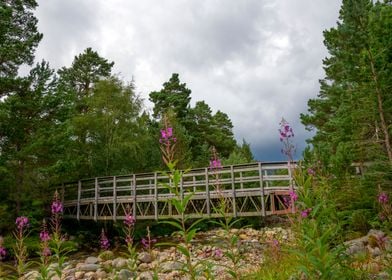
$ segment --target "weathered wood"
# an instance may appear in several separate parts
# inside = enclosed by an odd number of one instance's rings
[[[158,185],[157,176],[157,172],[155,172],[154,175],[154,214],[155,220],[158,220]]]
[[[210,199],[209,182],[209,177],[208,168],[205,168],[205,181],[206,197],[206,205],[207,215],[210,216],[211,214],[210,203]]]
[[[227,207],[228,214],[234,217],[251,216],[264,216],[274,214],[290,213],[294,210],[286,207],[282,203],[284,195],[288,195],[290,190],[294,188],[293,181],[291,177],[292,173],[287,163],[259,163],[225,166],[218,170],[219,178],[217,183],[212,177],[217,174],[208,168],[191,170],[183,175],[179,185],[179,193],[181,197],[192,193],[187,210],[192,217],[214,217],[218,214],[214,207],[222,197],[231,203],[231,208]],[[126,217],[118,210],[131,208],[133,215],[140,219],[160,219],[166,217],[177,217],[179,213],[173,212],[170,200],[176,195],[162,186],[166,184],[172,185],[172,179],[162,174],[156,172],[154,173],[136,174],[86,179],[73,183],[65,184],[64,216],[81,220],[87,219],[100,220],[110,219],[114,220]],[[72,199],[72,186],[77,186],[77,199]],[[279,201],[279,206],[275,204],[275,200]]]
[[[233,165],[230,166],[231,172],[231,177],[232,183],[231,181],[232,193],[232,200],[233,217],[237,217],[236,199],[235,179],[234,173],[234,169]],[[241,186],[241,190],[243,188],[242,184]]]
[[[113,211],[112,209],[113,220],[116,221],[117,219],[117,180],[115,175],[113,178]]]
[[[78,184],[78,188],[77,203],[77,219],[79,222],[80,218],[80,210],[81,194],[81,190],[82,184],[81,186],[81,182],[79,179]]]
[[[98,198],[99,194],[98,189],[99,185],[98,184],[98,178],[95,178],[95,192],[94,209],[94,221],[97,221],[98,215]]]
[[[133,174],[132,179],[132,193],[133,203],[132,208],[133,206],[132,213],[136,220],[137,216],[137,207],[136,209],[137,198],[136,187],[137,183],[136,178],[136,174]]]
[[[263,168],[261,162],[259,162],[258,165],[259,177],[259,181],[261,193],[261,200],[262,216],[266,216],[265,201],[264,185],[263,174]]]

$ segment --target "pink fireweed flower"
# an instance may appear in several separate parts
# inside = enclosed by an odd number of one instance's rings
[[[125,241],[128,247],[129,246],[133,244],[133,238],[129,235],[127,235],[125,239]]]
[[[110,243],[103,229],[102,230],[100,238],[100,243],[101,249],[108,250],[110,247]]]
[[[142,238],[141,242],[144,248],[146,249],[150,249],[157,241],[156,239],[151,239],[147,237],[148,238]]]
[[[124,224],[127,226],[131,227],[135,225],[136,221],[135,217],[128,213],[127,213],[124,220]]]
[[[214,253],[213,253],[215,257],[220,258],[224,257],[223,256],[223,252],[220,248],[216,248],[218,249],[215,249]]]
[[[301,217],[303,218],[307,218],[310,214],[312,210],[312,208],[308,208],[304,210],[301,212]]]
[[[46,242],[50,240],[51,239],[50,235],[46,229],[45,229],[41,231],[39,235],[40,236],[40,240],[43,242]]]
[[[5,248],[1,246],[0,247],[0,261],[4,259],[5,259],[5,258],[7,254],[7,252]]]
[[[308,174],[312,176],[316,175],[316,173],[314,169],[310,168],[309,167],[307,171],[308,173]]]
[[[49,247],[47,247],[47,246],[43,248],[42,253],[41,251],[42,256],[47,257],[49,257],[51,255],[51,251]]]
[[[161,134],[160,143],[165,143],[176,142],[177,139],[174,137],[173,136],[173,129],[172,127],[168,127],[164,129],[161,129]]]
[[[379,203],[384,204],[388,203],[389,199],[388,194],[387,194],[384,192],[383,192],[378,195],[378,199]]]
[[[294,202],[298,200],[298,196],[295,191],[290,191],[289,193],[290,197]]]
[[[210,161],[210,168],[213,169],[218,169],[222,168],[221,161],[218,159],[214,159]]]
[[[18,230],[22,230],[28,227],[29,226],[29,222],[28,218],[24,216],[19,216],[21,217],[17,217],[16,222],[16,223]]]
[[[56,199],[56,200],[53,201],[51,205],[51,210],[52,214],[59,214],[63,212],[63,206],[61,202],[62,201],[60,201]]]

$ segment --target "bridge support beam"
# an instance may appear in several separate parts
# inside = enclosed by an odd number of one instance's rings
[[[261,194],[261,208],[262,216],[266,216],[265,201],[264,183],[263,178],[263,173],[262,166],[261,162],[258,162],[259,177],[259,181]]]

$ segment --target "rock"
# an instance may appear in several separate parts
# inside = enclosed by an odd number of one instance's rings
[[[375,247],[373,248],[369,246],[367,247],[369,252],[372,256],[372,257],[376,257],[382,255],[382,252],[380,248],[379,247]]]
[[[99,280],[107,279],[107,274],[106,272],[102,270],[98,270],[96,273],[96,278]]]
[[[151,263],[152,261],[152,256],[147,252],[141,252],[138,256],[138,260],[142,263]]]
[[[127,269],[121,269],[117,276],[118,276],[118,280],[129,280],[135,277],[135,273],[133,273]]]
[[[248,240],[251,238],[246,234],[243,233],[239,235],[239,238],[242,240]]]
[[[95,271],[94,272],[100,268],[100,265],[96,264],[88,264],[84,263],[86,264],[82,264],[77,268],[81,271],[87,272],[91,271]]]
[[[140,280],[153,280],[153,273],[149,271],[145,271],[145,272],[140,273],[138,277],[135,279]]]
[[[390,275],[386,272],[382,272],[378,274],[377,273],[376,279],[382,280],[386,280],[390,279]]]
[[[117,258],[112,261],[112,265],[113,267],[118,269],[123,268],[127,266],[127,259],[125,259],[120,257],[118,258]]]
[[[78,271],[76,272],[75,273],[75,279],[82,279],[84,275],[84,272],[82,271]]]
[[[34,280],[38,278],[39,276],[39,272],[37,271],[31,271],[27,273],[26,274],[24,277],[25,280]]]
[[[87,272],[84,276],[84,278],[92,279],[96,279],[96,275],[95,272],[89,271],[91,272]]]
[[[108,250],[103,252],[99,255],[99,258],[103,261],[109,260],[113,260],[114,258],[114,253],[111,251]]]
[[[150,265],[146,263],[141,263],[138,267],[138,271],[148,271],[150,269]]]
[[[160,270],[164,273],[176,270],[180,270],[183,266],[182,263],[175,261],[170,261],[162,263]]]
[[[100,260],[96,257],[91,256],[87,258],[86,257],[85,263],[88,264],[97,264],[99,261]]]

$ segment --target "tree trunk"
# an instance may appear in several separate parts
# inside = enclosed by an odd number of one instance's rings
[[[384,135],[384,140],[385,146],[390,164],[392,165],[392,152],[390,140],[387,125],[385,120],[385,116],[383,108],[382,92],[379,83],[378,78],[374,64],[374,58],[369,48],[368,52],[372,74],[372,78],[375,84],[375,88],[377,100],[378,110],[380,121],[381,129]]]

